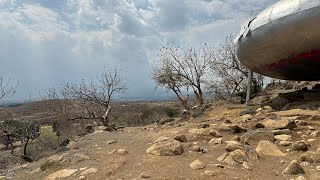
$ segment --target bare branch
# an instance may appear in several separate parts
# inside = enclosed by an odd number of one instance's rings
[[[0,77],[0,100],[8,96],[13,95],[14,95],[19,84],[19,82],[15,82],[11,79],[10,78],[6,80],[1,76]]]

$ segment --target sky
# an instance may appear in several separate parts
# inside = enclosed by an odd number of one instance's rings
[[[119,67],[127,81],[128,91],[126,96],[151,96],[156,94],[155,85],[149,78],[152,61],[156,59],[160,48],[174,42],[184,47],[196,47],[204,43],[215,46],[222,43],[227,36],[231,34],[236,35],[240,30],[240,25],[249,18],[257,14],[278,0],[0,0],[0,75],[18,80],[19,85],[14,99],[28,99],[30,94],[34,97],[38,97],[38,91],[54,86],[58,86],[67,82],[73,82],[88,78],[95,78],[104,68]]]

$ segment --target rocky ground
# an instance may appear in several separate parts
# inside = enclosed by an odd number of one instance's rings
[[[176,119],[163,125],[151,125],[133,128],[127,128],[114,132],[105,132],[102,127],[97,127],[95,132],[70,142],[67,147],[59,149],[55,155],[35,162],[21,165],[4,173],[0,179],[88,179],[201,179],[301,179],[320,179],[320,136],[319,132],[320,124],[320,109],[307,110],[292,108],[288,110],[276,111],[269,106],[253,106],[249,108],[243,105],[236,105],[225,103],[216,103],[200,117],[186,120]]]

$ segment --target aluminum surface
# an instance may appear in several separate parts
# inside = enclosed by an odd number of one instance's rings
[[[320,0],[282,0],[268,8],[255,17],[246,22],[242,28],[240,33],[235,40],[238,59],[247,67],[255,72],[271,77],[282,79],[301,80],[320,80]]]

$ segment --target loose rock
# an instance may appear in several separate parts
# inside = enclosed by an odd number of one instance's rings
[[[222,136],[218,131],[214,130],[210,130],[209,133],[210,135],[215,137],[218,138],[222,137]]]
[[[153,145],[149,148],[146,151],[147,154],[151,154],[161,156],[170,156],[181,155],[184,151],[182,146],[179,141],[173,140],[168,140],[166,141],[160,142]]]
[[[239,142],[241,140],[239,136],[235,135],[236,136],[233,136],[231,140],[234,141],[238,141]]]
[[[150,178],[150,175],[143,173],[142,172],[139,176],[139,178]]]
[[[304,170],[299,164],[296,160],[292,160],[294,161],[291,161],[289,165],[287,167],[282,173],[282,175],[294,175],[305,174],[305,171]]]
[[[291,130],[297,127],[296,123],[294,122],[296,121],[286,120],[287,119],[277,120],[268,119],[263,121],[262,122],[262,123],[266,128],[271,129],[289,129]]]
[[[153,142],[156,143],[157,143],[169,140],[171,138],[164,136],[162,136],[158,138]]]
[[[197,170],[205,168],[206,165],[203,163],[198,159],[196,160],[190,164],[190,167],[195,170]]]
[[[198,129],[204,128],[202,129],[207,128],[211,125],[207,124],[201,124],[198,126]]]
[[[91,168],[87,169],[80,174],[81,175],[94,174],[98,172],[98,169],[94,168]]]
[[[268,140],[266,141],[274,142],[274,135],[270,130],[264,129],[255,129],[257,130],[250,131],[244,134],[241,139],[242,139],[244,143],[254,146],[255,146],[262,140]]]
[[[244,161],[243,164],[242,164],[244,169],[251,171],[253,169],[253,165],[250,163],[246,161]]]
[[[281,150],[274,144],[268,141],[260,141],[256,149],[257,153],[263,155],[279,157],[285,156],[285,154],[281,152]]]
[[[292,150],[295,151],[307,151],[308,149],[308,145],[303,141],[298,141],[292,144]]]
[[[228,141],[226,146],[226,150],[230,152],[231,152],[237,149],[243,149],[243,145],[239,142],[235,141]]]
[[[197,146],[193,146],[192,150],[196,152],[201,152],[201,150],[200,146],[196,145]]]
[[[277,140],[283,141],[287,141],[293,137],[290,135],[282,134],[284,135],[277,135],[273,137]]]
[[[187,139],[185,135],[181,134],[176,136],[172,139],[179,141],[180,142],[187,142]]]
[[[75,169],[64,169],[62,170],[61,170],[51,174],[44,179],[47,180],[54,180],[68,177],[72,175],[73,174],[79,170]]]
[[[318,137],[319,131],[315,131],[311,133],[310,136],[311,137]]]
[[[128,154],[128,151],[126,149],[120,148],[117,150],[118,155],[119,154]]]
[[[108,144],[113,144],[118,142],[115,140],[111,140],[106,143]]]
[[[217,176],[221,173],[218,171],[207,170],[204,172],[205,176],[214,177],[212,176]]]
[[[209,144],[222,144],[222,138],[212,138],[209,142]]]
[[[231,133],[239,133],[246,132],[248,131],[244,128],[237,125],[233,125],[229,127],[231,128],[230,129]]]
[[[278,144],[281,146],[289,146],[293,144],[293,142],[287,141],[282,141]]]

